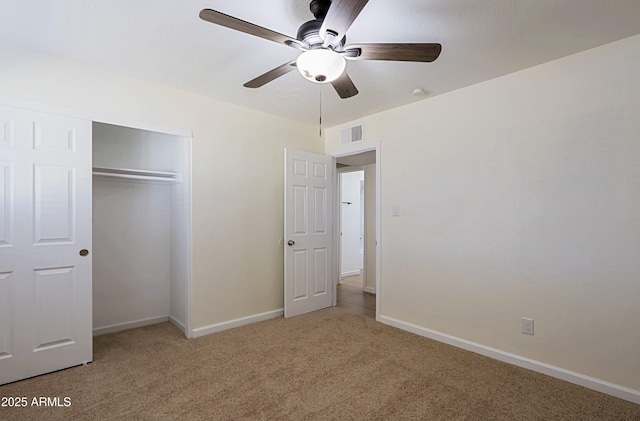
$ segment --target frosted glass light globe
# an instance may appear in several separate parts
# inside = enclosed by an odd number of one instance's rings
[[[312,82],[319,83],[327,83],[336,79],[344,72],[346,65],[346,61],[340,54],[328,49],[317,49],[304,52],[298,57],[296,62],[297,68],[301,75]]]

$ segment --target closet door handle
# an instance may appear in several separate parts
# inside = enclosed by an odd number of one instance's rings
[[[295,243],[295,241],[291,240],[289,240],[287,244],[290,246],[293,246]]]
[[[90,252],[86,249],[82,249],[81,251],[80,249],[79,255],[83,257],[87,256],[89,253]]]

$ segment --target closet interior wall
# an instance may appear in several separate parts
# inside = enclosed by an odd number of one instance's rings
[[[94,122],[93,132],[93,335],[126,329],[169,320],[185,331],[187,306],[186,301],[186,274],[188,266],[187,225],[184,213],[185,203],[184,185],[185,139],[178,136]]]

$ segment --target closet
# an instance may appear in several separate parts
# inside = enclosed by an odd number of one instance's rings
[[[93,331],[95,335],[127,329],[169,320],[188,335],[188,310],[187,293],[190,263],[190,196],[190,139],[175,135],[95,122],[93,127]]]

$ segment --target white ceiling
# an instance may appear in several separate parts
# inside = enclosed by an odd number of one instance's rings
[[[258,89],[243,88],[243,83],[296,57],[297,50],[203,21],[197,15],[202,8],[211,8],[293,37],[301,23],[314,18],[308,10],[308,0],[0,0],[0,41],[162,83],[213,98],[312,124],[317,124],[322,90],[323,124],[327,127],[358,119],[366,115],[440,94],[640,33],[640,0],[370,0],[347,34],[347,43],[372,42],[437,42],[443,45],[442,55],[433,63],[403,63],[372,61],[349,61],[346,69],[361,93],[348,100],[341,100],[330,85],[320,86],[304,80],[297,72],[292,72]],[[428,94],[419,98],[411,95],[414,88],[423,88]]]

